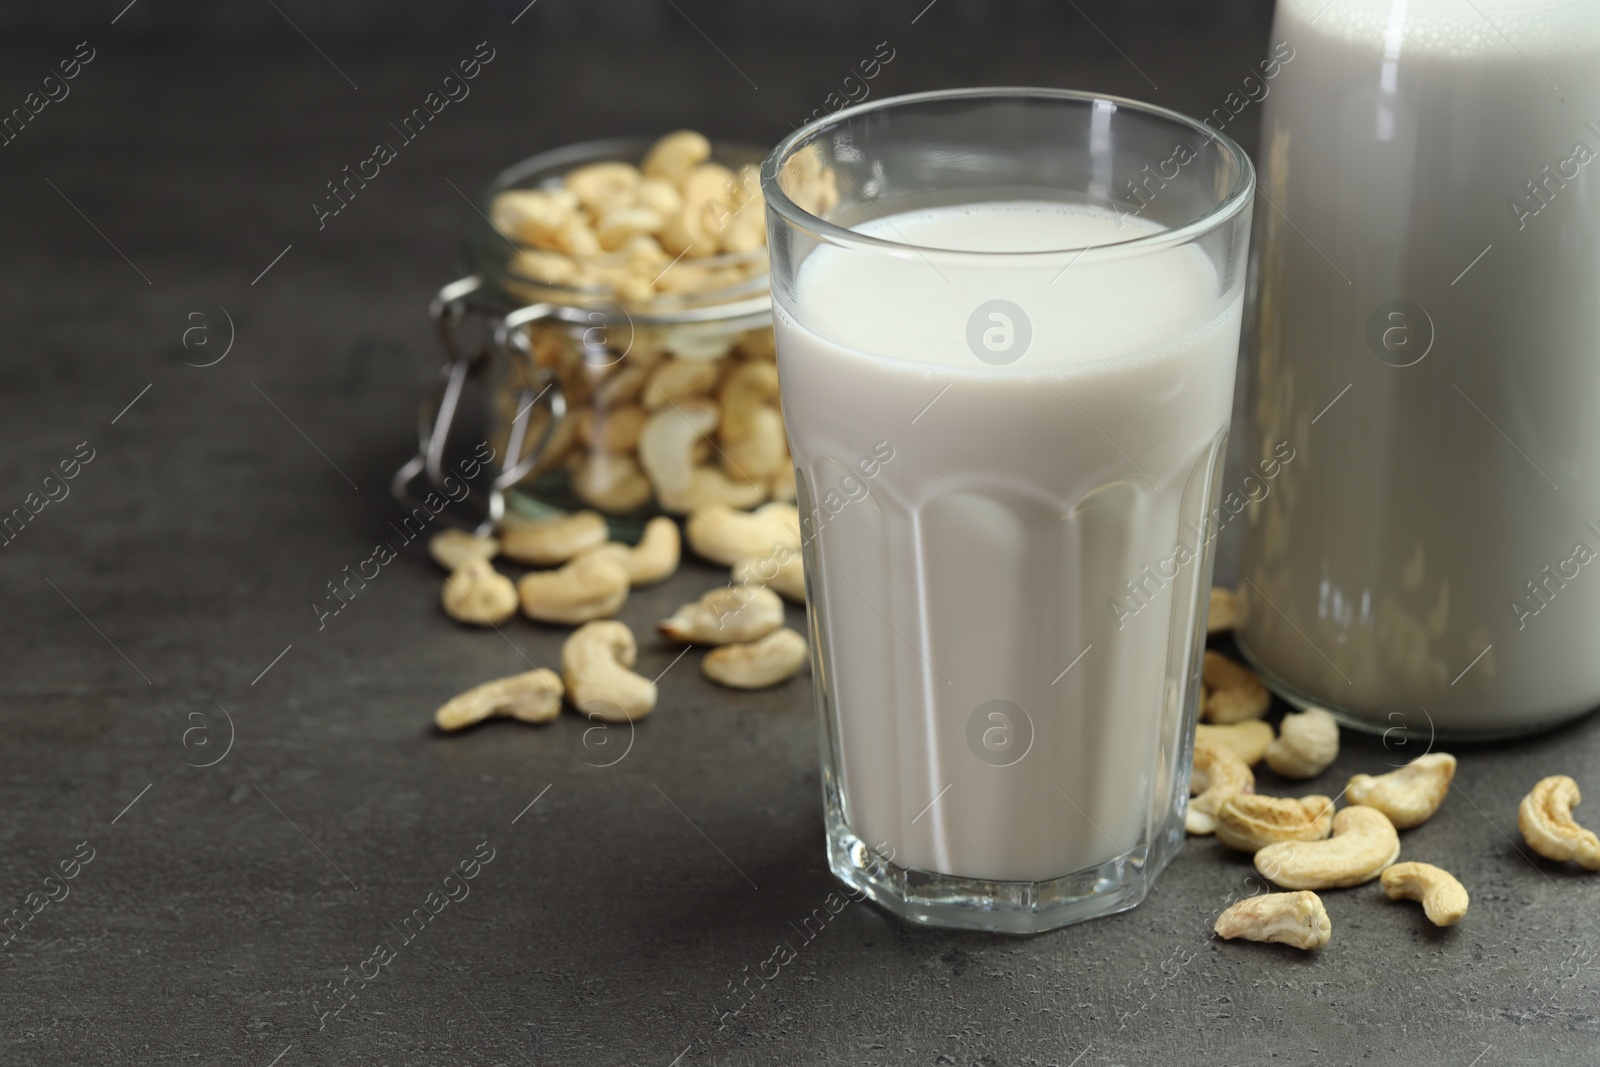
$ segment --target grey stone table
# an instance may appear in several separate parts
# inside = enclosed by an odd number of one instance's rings
[[[908,928],[867,904],[850,904],[807,937],[797,930],[837,887],[825,867],[809,681],[751,696],[712,688],[670,649],[646,642],[641,669],[664,673],[660,706],[611,767],[573,716],[542,729],[502,723],[442,739],[428,725],[434,706],[470,683],[555,661],[561,633],[519,621],[500,636],[452,626],[435,607],[439,576],[416,542],[320,625],[328,585],[395,535],[384,483],[409,446],[414,405],[436,358],[423,309],[452,271],[470,192],[507,161],[558,142],[692,125],[768,143],[810,113],[877,41],[541,40],[510,25],[487,36],[496,55],[474,83],[320,230],[313,203],[478,42],[142,40],[107,23],[65,98],[47,105],[0,154],[3,201],[0,510],[62,491],[0,550],[5,635],[0,647],[0,895],[13,923],[0,950],[0,1063],[342,1063],[1425,1064],[1595,1063],[1599,881],[1519,854],[1514,806],[1541,774],[1595,765],[1600,721],[1519,744],[1464,750],[1457,791],[1436,819],[1407,836],[1407,853],[1446,860],[1472,888],[1473,912],[1460,927],[1438,932],[1370,887],[1327,895],[1337,935],[1319,954],[1215,941],[1207,927],[1228,896],[1250,892],[1248,863],[1192,843],[1140,909],[1027,941]],[[875,92],[1000,82],[1090,86],[1206,113],[1247,75],[1267,41],[1148,33],[1110,45],[1087,26],[1067,38],[973,42],[906,25]],[[17,105],[77,41],[6,43],[0,104]],[[692,564],[664,587],[635,595],[622,616],[639,630],[719,577]],[[1349,737],[1329,783],[1394,756],[1375,739]],[[798,956],[744,1001],[732,995],[786,941]],[[1251,144],[1255,114],[1231,127]],[[45,483],[64,460],[77,477]]]

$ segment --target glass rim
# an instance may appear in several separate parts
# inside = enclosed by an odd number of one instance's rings
[[[856,105],[806,124],[781,140],[761,166],[761,186],[768,208],[787,223],[828,244],[897,256],[913,255],[954,262],[1048,261],[1051,257],[1104,258],[1093,251],[1118,256],[1183,244],[1228,222],[1247,207],[1256,189],[1255,168],[1245,151],[1230,137],[1178,111],[1117,95],[1085,91],[1023,86],[991,86],[930,91],[894,96]],[[1111,242],[1042,250],[990,251],[939,248],[867,235],[829,221],[797,205],[779,185],[777,178],[781,165],[795,150],[845,120],[877,110],[941,101],[1016,98],[1025,97],[1090,104],[1100,102],[1149,115],[1198,134],[1219,146],[1238,166],[1238,179],[1213,208],[1182,225]]]

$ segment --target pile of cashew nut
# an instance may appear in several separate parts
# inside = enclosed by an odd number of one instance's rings
[[[639,650],[632,629],[615,618],[634,588],[661,582],[676,572],[682,555],[678,522],[662,515],[647,522],[637,546],[609,540],[609,526],[601,514],[586,511],[540,521],[512,518],[501,523],[493,538],[446,530],[434,536],[429,547],[433,558],[449,571],[439,597],[447,616],[469,626],[498,628],[519,612],[541,623],[579,627],[563,644],[560,674],[544,668],[483,684],[445,703],[434,716],[439,729],[452,732],[492,717],[507,716],[530,722],[547,722],[557,716],[563,700],[581,713],[599,721],[632,721],[650,714],[656,702],[656,685],[632,671]],[[690,547],[707,562],[732,568],[730,579],[657,623],[658,634],[668,642],[709,647],[701,671],[712,682],[733,689],[762,689],[781,684],[798,673],[810,654],[805,637],[785,625],[784,599],[805,603],[798,510],[774,501],[748,513],[715,503],[696,508],[685,524]],[[515,581],[495,568],[497,558],[530,568]]]

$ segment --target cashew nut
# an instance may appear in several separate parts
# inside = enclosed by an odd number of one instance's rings
[[[558,570],[534,572],[524,575],[518,583],[522,609],[527,616],[539,621],[568,625],[576,625],[616,614],[626,599],[629,588],[628,572],[616,559],[603,555],[579,557]]]
[[[761,559],[742,560],[733,566],[732,577],[737,585],[765,585],[792,602],[804,604],[806,600],[803,560],[799,552],[781,546]]]
[[[577,196],[568,189],[515,189],[502,192],[495,197],[491,210],[493,225],[500,231],[525,244],[536,244],[555,233],[574,216],[579,204]]]
[[[1262,717],[1270,705],[1270,693],[1254,674],[1246,667],[1208,649],[1204,654],[1202,669],[1202,679],[1207,691],[1202,706],[1203,717],[1214,723],[1227,724]]]
[[[659,515],[645,524],[640,540],[635,547],[618,542],[610,542],[587,551],[582,558],[606,555],[618,562],[626,572],[631,587],[657,583],[671,576],[677,568],[680,558],[680,537],[676,523],[671,519]]]
[[[1339,811],[1333,818],[1333,836],[1328,840],[1279,842],[1265,846],[1254,855],[1255,868],[1265,877],[1280,886],[1293,889],[1318,889],[1353,886],[1372,880],[1395,861],[1400,851],[1398,835],[1393,825],[1380,810],[1362,805],[1352,805]]]
[[[1303,779],[1315,777],[1331,765],[1338,755],[1340,737],[1337,721],[1324,709],[1313,707],[1299,713],[1286,714],[1279,726],[1279,737],[1266,749],[1265,758],[1272,770],[1285,777]]]
[[[601,215],[595,227],[596,235],[602,248],[608,251],[619,250],[635,237],[653,234],[660,230],[665,220],[661,214],[651,208],[640,206],[619,206],[611,208]]]
[[[777,685],[791,678],[805,662],[808,654],[807,642],[803,636],[790,628],[781,628],[752,643],[726,645],[708,652],[702,662],[702,671],[708,679],[724,686],[741,689],[759,689]]]
[[[718,645],[750,643],[766,636],[784,624],[783,603],[777,594],[763,587],[746,588],[723,586],[708,592],[697,601],[680,606],[672,617],[657,624],[661,634],[671,640],[693,644]]]
[[[1460,881],[1448,872],[1436,866],[1421,862],[1410,861],[1395,864],[1384,871],[1381,877],[1381,885],[1387,897],[1392,900],[1408,899],[1420,902],[1429,921],[1440,927],[1455,925],[1465,916],[1469,905],[1469,894]]]
[[[767,477],[779,469],[787,455],[787,446],[782,417],[768,402],[777,399],[779,388],[778,372],[775,364],[762,360],[740,362],[729,372],[718,394],[724,413],[718,437],[722,443],[724,465],[730,475]]]
[[[1214,931],[1224,939],[1244,938],[1251,941],[1280,943],[1304,950],[1314,950],[1327,944],[1331,937],[1331,922],[1321,900],[1313,891],[1256,895],[1239,901],[1224,910],[1214,924]]]
[[[678,213],[667,220],[658,235],[663,248],[674,255],[706,256],[716,254],[721,248],[720,232],[724,229],[730,210],[729,195],[733,187],[733,174],[725,167],[717,163],[705,162],[696,165],[680,183],[683,203]]]
[[[501,549],[506,558],[527,565],[548,566],[567,562],[584,550],[606,542],[609,529],[603,516],[594,511],[582,511],[557,519],[534,521],[515,519],[503,522],[500,529]]]
[[[1574,860],[1586,870],[1600,870],[1600,840],[1594,832],[1579,825],[1573,818],[1571,809],[1582,801],[1579,787],[1571,777],[1559,775],[1543,778],[1522,801],[1518,813],[1518,824],[1526,841],[1534,851],[1547,858],[1558,861]]]
[[[641,172],[631,164],[619,162],[599,162],[577,168],[565,176],[565,186],[586,209],[601,217],[608,211],[629,206],[634,202],[641,179]]]
[[[1231,590],[1220,587],[1211,587],[1209,609],[1207,619],[1207,634],[1213,634],[1233,629],[1237,615],[1236,594]]]
[[[640,436],[638,450],[639,460],[659,496],[688,493],[695,478],[695,449],[717,425],[719,410],[713,401],[694,399],[670,404],[648,416]]]
[[[662,179],[675,187],[680,186],[696,166],[710,157],[711,149],[709,141],[697,131],[681,130],[662,136],[646,153],[640,168],[647,178]]]
[[[437,709],[434,717],[437,728],[443,731],[455,731],[491,717],[507,716],[528,722],[541,723],[551,721],[559,714],[563,692],[563,680],[553,671],[544,667],[485,683],[458,695]]]
[[[1328,838],[1334,815],[1334,802],[1331,798],[1315,795],[1295,799],[1241,793],[1230,797],[1222,803],[1216,815],[1216,837],[1227,847],[1246,852],[1255,853],[1269,844],[1285,841],[1312,841]]]
[[[1429,753],[1390,773],[1378,776],[1359,774],[1348,779],[1346,794],[1350,803],[1371,806],[1385,812],[1397,829],[1408,829],[1422,824],[1439,808],[1448,793],[1456,768],[1456,757],[1446,753]]]
[[[596,451],[582,457],[571,476],[571,488],[585,502],[609,514],[625,514],[643,507],[651,498],[651,486],[633,456]]]
[[[1209,741],[1231,749],[1248,765],[1253,766],[1261,760],[1275,736],[1272,726],[1261,720],[1246,720],[1221,726],[1201,723],[1196,725],[1196,739]]]
[[[785,502],[792,502],[796,500],[797,494],[796,474],[791,461],[785,463],[771,476],[770,495],[774,501]]]
[[[674,514],[686,514],[700,507],[716,504],[737,508],[751,507],[760,502],[767,494],[765,486],[750,480],[731,478],[715,467],[701,466],[693,470],[687,487],[681,490],[659,489],[658,498],[663,509]]]
[[[588,409],[583,412],[578,421],[578,436],[595,451],[610,453],[625,453],[635,450],[647,414],[639,405],[620,403],[612,406]]]
[[[636,660],[637,648],[634,636],[625,624],[615,621],[597,621],[585,624],[570,635],[562,647],[562,670],[568,698],[576,709],[599,721],[616,722],[636,720],[650,714],[656,702],[657,688],[653,682],[630,670]]]
[[[655,212],[663,219],[675,215],[682,207],[682,198],[675,182],[656,177],[647,177],[638,185],[637,198],[640,205]]]
[[[496,572],[488,559],[470,558],[445,579],[441,594],[441,605],[447,615],[458,622],[483,626],[495,626],[508,620],[516,613],[518,602],[517,589],[510,579]]]
[[[1186,829],[1190,834],[1207,835],[1216,831],[1216,815],[1224,801],[1237,794],[1254,792],[1254,776],[1250,769],[1231,749],[1197,740],[1194,749],[1190,789],[1192,796],[1186,814]]]
[[[797,554],[802,544],[798,510],[794,506],[774,502],[747,513],[720,505],[711,505],[696,509],[685,523],[685,534],[692,551],[703,559],[716,564],[731,566],[743,560],[764,559],[785,548]]]
[[[470,559],[490,560],[500,553],[500,542],[492,537],[482,537],[457,529],[447,529],[435,534],[430,538],[428,548],[433,559],[448,571],[454,571]]]
[[[690,397],[699,397],[709,393],[716,383],[719,373],[719,366],[713,362],[703,362],[676,358],[662,362],[651,372],[641,397],[641,402],[646,409],[653,411]]]

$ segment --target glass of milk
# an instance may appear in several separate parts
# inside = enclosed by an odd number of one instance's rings
[[[1279,0],[1263,108],[1260,225],[1246,460],[1288,456],[1269,491],[1234,520],[1243,529],[1240,646],[1268,682],[1296,704],[1322,704],[1351,723],[1384,733],[1409,758],[1435,737],[1480,739],[1543,730],[1600,706],[1600,4],[1594,0]],[[1420,736],[1406,754],[1397,745],[1402,732]]]
[[[1211,550],[1203,519],[1216,503],[1234,381],[1254,174],[1235,143],[1190,118],[1128,100],[1046,89],[992,88],[921,94],[852,107],[801,129],[777,147],[764,169],[782,402],[797,474],[818,707],[830,866],[841,880],[898,914],[918,922],[1017,933],[1033,933],[1136,906],[1182,842]]]

